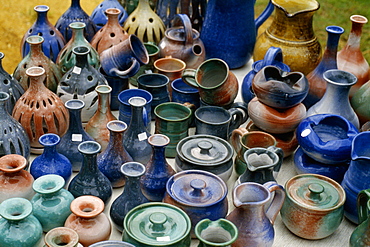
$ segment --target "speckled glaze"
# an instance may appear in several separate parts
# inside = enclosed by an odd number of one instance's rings
[[[297,128],[296,135],[298,142],[304,153],[313,159],[321,163],[332,164],[343,163],[349,161],[351,157],[351,147],[354,137],[359,133],[355,126],[343,117],[337,115],[327,114],[318,114],[306,118],[301,122]]]
[[[56,227],[47,232],[44,239],[45,245],[44,247],[58,247],[62,246],[67,247],[81,247],[83,246],[79,244],[79,237],[77,232],[72,229],[65,227]]]
[[[278,134],[286,133],[294,131],[297,127],[300,122],[306,117],[306,110],[305,106],[301,103],[293,107],[283,110],[279,110],[266,105],[261,102],[255,97],[249,102],[248,107],[248,114],[250,118],[257,127],[269,133]]]
[[[332,234],[339,227],[344,215],[344,209],[343,205],[346,199],[345,193],[342,187],[335,181],[325,176],[313,174],[302,174],[294,177],[287,181],[285,185],[286,197],[284,204],[281,210],[281,216],[284,224],[290,231],[299,237],[312,240],[325,238]]]
[[[233,103],[237,95],[239,87],[238,81],[235,75],[230,71],[228,66],[226,62],[220,59],[213,59],[209,59],[200,64],[196,70],[192,69],[185,69],[182,75],[182,80],[192,86],[198,88],[201,99],[206,103],[210,105],[225,106]]]
[[[356,228],[352,233],[350,239],[350,247],[354,247],[369,246],[370,244],[369,237],[370,239],[370,221],[368,215],[369,217],[370,201],[369,203],[370,195],[370,190],[366,189],[359,192],[357,198],[357,205],[359,221],[359,225]]]
[[[230,221],[221,218],[215,221],[212,221],[208,219],[205,219],[197,223],[195,227],[195,233],[197,237],[200,241],[198,247],[214,247],[219,246],[226,247],[230,247],[233,242],[235,242],[238,237],[238,230],[236,226]]]

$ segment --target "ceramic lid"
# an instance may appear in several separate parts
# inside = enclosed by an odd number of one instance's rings
[[[221,138],[215,136],[209,135],[194,135],[183,139],[180,141],[177,147],[178,154],[184,158],[187,162],[199,165],[205,165],[209,166],[211,164],[215,165],[229,161],[232,157],[233,153],[233,150],[230,144]]]
[[[302,174],[294,177],[287,181],[286,186],[285,185],[287,195],[290,199],[299,205],[306,208],[316,210],[331,210],[338,207],[343,205],[345,201],[345,193],[342,187],[338,183],[331,179],[325,176],[314,174]]]
[[[124,228],[128,235],[141,243],[151,246],[167,246],[176,243],[189,235],[191,226],[190,218],[188,217],[186,213],[177,207],[166,203],[157,202],[155,203],[145,203],[138,206],[129,211],[124,220]]]
[[[209,172],[198,170],[187,170],[178,173],[171,177],[167,184],[167,193],[175,200],[183,204],[196,207],[207,207],[219,202],[225,198],[227,194],[227,187],[225,183],[217,176]]]

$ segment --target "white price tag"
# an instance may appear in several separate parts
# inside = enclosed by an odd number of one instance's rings
[[[72,72],[76,74],[80,74],[81,72],[81,68],[76,66],[74,67]]]
[[[82,134],[72,134],[72,141],[79,142],[83,141],[82,140]]]
[[[309,129],[305,129],[305,130],[301,132],[301,136],[303,137],[307,137],[311,132],[311,130]]]
[[[147,133],[145,132],[141,132],[143,133],[138,134],[138,137],[139,141],[142,141],[147,139]]]
[[[161,241],[165,242],[166,241],[170,241],[170,236],[164,236],[162,237],[157,237],[156,239],[157,241]]]

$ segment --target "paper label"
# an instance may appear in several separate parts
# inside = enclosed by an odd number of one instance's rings
[[[138,134],[138,137],[139,141],[142,141],[147,139],[147,133],[145,132],[141,132],[143,133]]]
[[[301,132],[301,136],[304,137],[308,136],[311,132],[311,130],[309,129],[305,129],[305,130]]]
[[[170,241],[170,236],[164,236],[162,237],[157,237],[156,240],[159,241],[164,241],[162,242],[166,241]]]
[[[72,134],[72,141],[79,142],[83,141],[82,140],[82,134]]]
[[[74,67],[72,72],[76,74],[80,74],[81,72],[81,68],[76,66]]]

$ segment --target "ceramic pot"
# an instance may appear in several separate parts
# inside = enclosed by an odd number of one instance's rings
[[[347,120],[341,116],[328,114],[319,114],[308,117],[301,122],[297,128],[296,135],[299,144],[303,151],[311,158],[319,162],[327,164],[334,164],[346,162],[350,160],[351,145],[354,138],[358,133],[358,130]]]
[[[195,88],[187,84],[180,78],[173,80],[171,83],[172,92],[171,99],[172,102],[183,103],[188,102],[192,104],[197,108],[201,107],[200,106],[200,98],[198,89]]]
[[[27,31],[24,35],[21,42],[21,53],[23,58],[29,53],[30,49],[30,45],[26,41],[27,37],[34,35],[42,36],[44,38],[44,42],[42,44],[42,50],[46,56],[50,58],[55,63],[61,49],[65,46],[66,42],[63,36],[57,28],[48,20],[47,13],[49,11],[49,7],[45,5],[38,5],[34,7],[34,11],[38,14],[36,20],[33,24]]]
[[[303,174],[295,176],[287,181],[285,185],[286,195],[286,199],[281,210],[281,216],[284,224],[290,231],[299,237],[312,240],[325,238],[334,233],[342,221],[344,214],[344,208],[343,206],[346,199],[345,193],[342,187],[335,181],[327,177],[314,174]]]
[[[266,105],[261,102],[255,97],[249,102],[248,107],[248,114],[250,118],[257,127],[269,133],[277,134],[281,134],[291,132],[295,130],[300,122],[306,117],[306,110],[305,106],[301,103],[293,107],[287,109],[281,110],[276,109]]]
[[[81,247],[83,246],[79,244],[79,237],[77,232],[72,229],[65,227],[56,227],[47,232],[44,239],[45,243],[45,247],[57,247],[61,246],[70,247]]]
[[[355,247],[364,246],[369,245],[368,236],[369,238],[369,220],[368,216],[369,202],[369,190],[367,189],[368,190],[363,190],[358,193],[357,200],[358,215],[359,219],[359,224],[356,228],[352,233],[350,239],[350,245],[348,246]]]
[[[124,227],[125,231],[123,233],[122,240],[137,246],[148,247],[158,246],[169,247],[190,247],[191,243],[190,233],[191,223],[188,215],[178,207],[164,203],[158,202],[152,202],[150,203],[146,203],[138,206],[129,211],[124,220]]]
[[[39,246],[42,240],[42,228],[40,223],[37,219],[32,213],[32,204],[27,199],[21,198],[11,198],[4,201],[0,204],[0,245],[10,247],[18,247]]]
[[[166,193],[163,202],[174,205],[182,209],[189,215],[192,227],[191,233],[193,237],[195,237],[194,230],[195,225],[200,221],[206,218],[212,220],[216,220],[220,218],[224,218],[227,214],[228,210],[228,204],[226,196],[228,191],[225,182],[220,178],[212,173],[199,170],[189,170],[185,171],[179,172],[169,179],[166,185]]]
[[[40,67],[32,67],[26,70],[26,74],[30,77],[30,84],[27,90],[16,103],[12,114],[15,119],[21,123],[29,138],[32,153],[40,154],[43,150],[42,146],[38,141],[41,136],[46,133],[53,133],[61,136],[65,134],[68,128],[69,116],[68,112],[64,105],[62,100],[55,94],[45,87],[43,82],[45,79],[45,70]]]
[[[175,158],[175,168],[177,172],[188,170],[202,170],[213,173],[222,179],[226,183],[232,174],[233,168],[233,150],[231,145],[223,139],[212,135],[192,135],[181,140],[176,147],[177,154]]]
[[[174,18],[172,27],[167,29],[165,32],[165,36],[162,39],[158,44],[160,48],[159,57],[168,57],[168,56],[180,59],[186,63],[187,68],[191,68],[196,69],[205,59],[205,48],[202,41],[199,37],[200,35],[198,31],[192,28],[191,22],[187,14],[177,14]],[[181,22],[180,26],[177,26],[177,22]]]
[[[27,134],[24,129],[22,125],[9,114],[7,110],[7,106],[10,99],[9,94],[0,91],[0,117],[4,123],[0,125],[0,157],[9,154],[18,154],[24,156],[28,160],[30,156],[30,142]]]
[[[9,154],[0,158],[0,203],[7,199],[11,198],[18,197],[24,198],[29,200],[33,197],[34,193],[32,186],[34,179],[30,173],[25,170],[28,162],[23,156],[16,154]]]
[[[63,188],[65,184],[63,177],[56,175],[52,174],[48,174],[40,177],[35,180],[33,184],[33,188],[36,193],[31,200],[33,208],[33,214],[40,222],[42,226],[43,231],[47,232],[54,228],[63,226],[66,219],[71,213],[70,209],[70,205],[74,198],[72,194],[68,191]]]
[[[106,25],[109,20],[108,16],[106,14],[106,10],[112,8],[118,9],[121,12],[118,16],[118,22],[120,26],[123,26],[125,20],[127,19],[128,15],[124,7],[116,0],[103,0],[92,12],[90,18],[91,16],[92,21],[96,24],[97,30],[98,31],[105,25]]]
[[[160,58],[154,61],[153,65],[154,67],[154,72],[159,73],[165,75],[169,78],[171,82],[176,79],[181,78],[182,74],[186,67],[186,63],[180,59],[171,57],[163,57],[165,58]],[[171,91],[169,87],[170,92],[171,94]]]
[[[320,61],[322,56],[321,46],[317,39],[313,30],[313,16],[320,6],[316,0],[301,1],[303,0],[294,1],[276,0],[271,0],[271,3],[274,5],[275,11],[271,24],[266,29],[257,39],[253,56],[254,61],[262,60],[266,52],[271,47],[277,47],[281,48],[283,55],[284,63],[290,67],[291,71],[299,71],[306,75],[313,70],[314,70]]]
[[[214,246],[230,247],[233,242],[235,242],[238,237],[238,230],[236,226],[230,221],[221,218],[215,221],[212,221],[208,219],[205,219],[197,223],[195,227],[195,233],[197,237],[200,241],[198,247],[216,247]]]
[[[73,200],[70,207],[72,212],[67,218],[64,226],[70,228],[74,230],[78,233],[79,237],[79,242],[85,247],[89,246],[92,244],[109,239],[111,232],[111,224],[108,218],[103,211],[104,211],[104,202],[97,197],[93,196],[80,196]]]
[[[96,243],[93,244],[88,247],[135,247],[135,246],[126,242],[114,240],[106,240],[108,241],[103,241]]]

